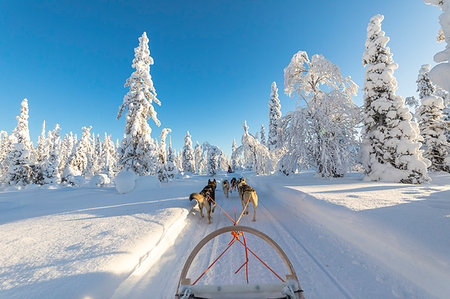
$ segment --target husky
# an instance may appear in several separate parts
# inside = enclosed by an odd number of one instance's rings
[[[233,177],[230,182],[230,192],[233,193],[231,192],[237,188],[237,179],[234,177]]]
[[[229,193],[230,185],[228,181],[229,180],[223,180],[222,183],[222,188],[224,193],[227,199],[228,197],[229,199]]]
[[[211,221],[211,215],[209,214],[214,213],[215,207],[215,191],[217,184],[215,178],[213,181],[209,180],[208,181],[208,185],[204,187],[200,193],[194,193],[190,194],[189,200],[191,201],[194,199],[196,200],[199,206],[200,212],[202,218],[204,217],[203,212],[203,207],[205,207],[207,214],[208,222],[210,225]],[[212,211],[211,210],[211,202],[213,202],[213,206]]]
[[[247,207],[244,213],[249,215],[249,209],[248,205],[247,204],[248,202],[252,203],[254,211],[254,213],[252,221],[256,221],[256,209],[258,205],[258,198],[255,190],[246,183],[245,179],[241,178],[238,181],[238,186],[237,186],[243,209],[245,209],[246,204],[247,206]]]

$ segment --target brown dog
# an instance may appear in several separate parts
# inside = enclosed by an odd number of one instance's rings
[[[222,188],[224,193],[227,199],[228,197],[229,199],[229,195],[230,185],[228,181],[229,180],[223,180],[222,183]]]
[[[254,213],[252,221],[256,221],[256,209],[258,205],[258,197],[255,190],[247,184],[243,178],[238,179],[238,186],[237,186],[243,209],[247,206],[247,207],[244,213],[248,215],[249,211],[248,203],[252,203],[254,211]]]
[[[189,198],[191,202],[194,198],[196,200],[199,206],[200,212],[202,218],[204,217],[203,212],[203,207],[205,207],[207,214],[208,221],[209,225],[211,222],[211,212],[214,213],[215,207],[216,206],[215,201],[215,191],[217,184],[215,178],[214,181],[212,181],[208,180],[208,185],[204,187],[200,193],[192,193]],[[213,204],[213,207],[211,211],[211,208],[211,204]]]

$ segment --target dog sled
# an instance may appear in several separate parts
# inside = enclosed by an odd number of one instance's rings
[[[300,283],[291,262],[278,244],[265,234],[253,228],[239,225],[234,225],[221,228],[209,234],[198,243],[189,256],[185,263],[180,276],[175,297],[177,299],[212,298],[275,298],[304,299]],[[203,276],[232,245],[239,243],[245,248],[246,262],[234,273],[237,273],[245,264],[246,268],[247,284],[241,285],[198,285],[197,283]],[[188,275],[189,270],[195,258],[199,252],[208,242],[217,237],[228,233],[232,234],[232,239],[228,246],[208,268],[194,282]],[[245,233],[253,235],[261,239],[271,246],[279,256],[283,262],[286,268],[286,274],[282,277],[276,273],[247,246],[245,237]],[[280,282],[274,283],[249,284],[248,277],[248,254],[252,255],[257,259],[275,275]]]

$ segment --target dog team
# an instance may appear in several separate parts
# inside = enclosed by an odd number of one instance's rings
[[[240,179],[233,178],[230,182],[227,180],[222,180],[222,188],[224,193],[227,199],[229,197],[229,193],[237,189],[239,196],[241,200],[243,211],[245,208],[244,214],[249,214],[249,207],[250,203],[252,204],[254,213],[253,214],[253,220],[251,221],[256,221],[256,209],[258,205],[258,197],[255,190],[247,184],[244,178],[238,178]],[[201,217],[204,217],[203,211],[203,207],[205,207],[209,225],[211,222],[211,213],[214,213],[215,207],[216,206],[215,199],[215,190],[217,186],[217,183],[215,179],[213,180],[208,179],[208,184],[204,187],[200,193],[192,193],[189,198],[191,202],[194,198],[197,202],[200,210]]]

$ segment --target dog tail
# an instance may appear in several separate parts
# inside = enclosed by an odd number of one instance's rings
[[[198,193],[194,193],[190,194],[189,200],[192,201],[193,199],[198,200],[203,200],[204,198],[204,196]]]

